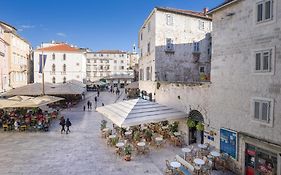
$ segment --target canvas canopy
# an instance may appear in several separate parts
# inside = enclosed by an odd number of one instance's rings
[[[39,107],[52,103],[62,100],[63,100],[63,98],[51,96],[42,96],[36,97],[20,96],[16,96],[8,99],[1,99],[0,102],[0,108],[26,108]]]
[[[166,106],[158,104],[158,103],[145,100],[141,99],[136,99],[132,100],[124,101],[121,102],[112,104],[97,108],[98,113],[99,112],[109,119],[114,123],[120,127],[126,127],[133,126],[141,124],[157,122],[168,120],[171,120],[185,118],[187,117],[187,114]]]
[[[138,89],[139,87],[139,82],[137,81],[138,82],[133,82],[126,86],[124,87],[127,89]]]
[[[45,94],[48,95],[73,95],[82,94],[84,91],[85,93],[85,88],[81,85],[71,82],[66,82],[68,83],[53,84],[49,83],[45,83]],[[42,95],[42,83],[35,83],[33,84],[29,84],[24,86],[9,90],[8,92],[4,93],[4,96],[13,96],[17,95],[22,96],[37,96]]]

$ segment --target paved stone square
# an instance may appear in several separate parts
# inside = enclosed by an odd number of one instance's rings
[[[72,124],[71,129],[71,133],[67,135],[60,133],[60,127],[58,121],[52,123],[50,132],[19,133],[7,132],[0,132],[0,174],[3,175],[61,175],[123,175],[141,175],[145,174],[152,175],[158,175],[163,174],[165,167],[165,160],[173,160],[176,154],[181,154],[180,149],[167,145],[163,148],[157,150],[152,148],[149,156],[133,156],[132,161],[127,162],[116,156],[113,148],[106,146],[106,140],[101,138],[99,127],[100,127],[100,121],[104,118],[100,114],[94,111],[83,111],[83,106],[86,100],[70,110],[66,110],[61,113],[66,117],[71,119]],[[100,103],[108,104],[112,103],[116,100],[116,96],[106,92],[101,92]],[[94,92],[87,95],[91,101],[94,101]],[[118,99],[123,100],[122,97]]]

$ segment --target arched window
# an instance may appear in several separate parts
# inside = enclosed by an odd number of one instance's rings
[[[66,83],[66,77],[63,78],[63,83]]]
[[[66,64],[64,64],[63,67],[63,71],[65,74],[66,70]]]
[[[55,85],[56,81],[56,79],[57,78],[53,77],[52,81]]]
[[[55,73],[56,69],[55,71],[56,67],[54,63],[52,66],[52,73]]]

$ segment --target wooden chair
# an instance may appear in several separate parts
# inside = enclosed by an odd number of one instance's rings
[[[165,174],[168,175],[173,175],[173,171],[171,166],[169,160],[165,160],[166,166]]]

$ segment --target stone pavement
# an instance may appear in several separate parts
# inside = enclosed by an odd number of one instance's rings
[[[71,129],[71,133],[67,135],[60,133],[60,127],[58,121],[52,123],[50,132],[36,132],[32,133],[4,132],[0,132],[0,175],[79,175],[141,175],[145,174],[150,175],[158,175],[163,174],[165,167],[165,160],[173,160],[176,154],[180,154],[180,149],[169,146],[158,150],[153,149],[149,156],[133,156],[131,162],[127,162],[114,155],[114,149],[106,146],[105,140],[100,137],[100,121],[105,118],[95,111],[83,111],[83,106],[88,98],[74,108],[61,112],[65,117],[70,119],[72,123]],[[101,96],[99,99],[99,107],[102,101],[106,105],[114,102],[117,96],[106,92],[101,92]],[[90,92],[94,95],[89,95],[89,99],[94,103],[95,92]],[[123,96],[118,99],[122,100]]]

